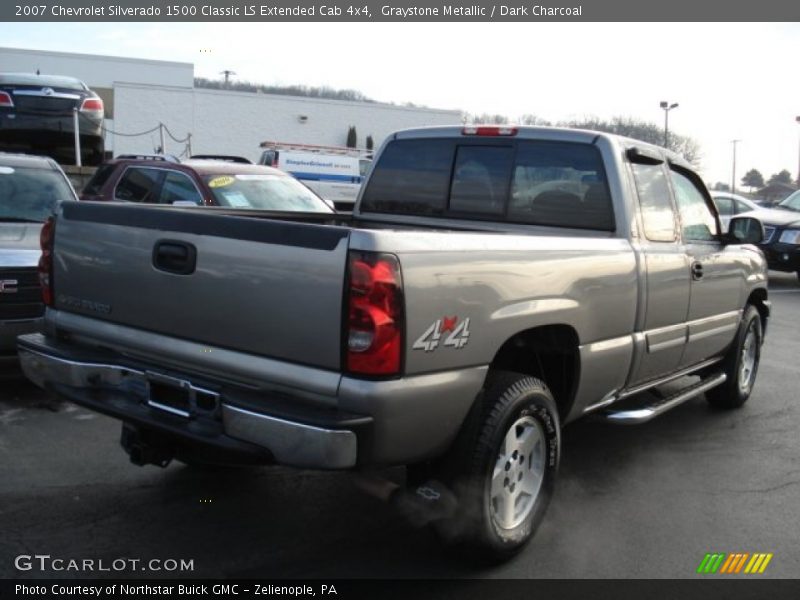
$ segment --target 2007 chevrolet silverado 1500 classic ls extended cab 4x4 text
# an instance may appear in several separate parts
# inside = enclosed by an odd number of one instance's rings
[[[410,480],[435,479],[453,491],[459,505],[437,527],[457,541],[494,557],[509,557],[533,535],[551,497],[559,460],[561,425],[591,412],[618,423],[641,423],[703,392],[714,407],[737,408],[751,396],[769,310],[765,258],[754,246],[764,235],[759,221],[734,217],[730,233],[720,233],[718,215],[701,180],[683,159],[654,146],[601,133],[546,128],[454,127],[402,131],[390,136],[381,149],[351,217],[239,213],[227,209],[151,208],[89,203],[71,204],[43,231],[42,277],[47,308],[44,333],[19,337],[21,365],[30,379],[81,405],[123,420],[123,446],[137,464],[255,459],[308,468],[357,469],[375,465],[409,465]],[[685,378],[686,386],[657,400],[640,392]]]

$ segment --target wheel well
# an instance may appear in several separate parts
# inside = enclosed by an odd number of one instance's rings
[[[531,375],[544,381],[554,396],[562,423],[568,414],[575,396],[580,366],[578,350],[579,341],[577,334],[573,328],[567,325],[549,325],[526,330],[515,335],[505,342],[495,355],[490,369],[511,371]]]
[[[756,307],[761,317],[762,329],[766,331],[767,320],[769,313],[766,303],[767,299],[767,290],[760,288],[753,290],[746,303]]]

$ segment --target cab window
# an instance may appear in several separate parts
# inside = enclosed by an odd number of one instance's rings
[[[672,242],[676,240],[675,216],[670,197],[669,188],[662,164],[645,164],[633,163],[632,167],[640,205],[644,228],[645,237],[650,241],[663,242]]]
[[[716,220],[709,207],[703,194],[689,177],[675,170],[671,170],[670,173],[681,223],[682,238],[687,241],[713,241],[717,230]]]

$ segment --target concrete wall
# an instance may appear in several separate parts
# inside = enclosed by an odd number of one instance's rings
[[[460,124],[460,111],[409,108],[375,103],[350,102],[310,98],[213,90],[126,84],[118,83],[115,87],[116,108],[114,128],[123,133],[136,133],[150,129],[163,122],[178,139],[192,132],[192,153],[236,154],[255,160],[260,156],[259,144],[264,140],[327,145],[345,145],[348,128],[352,125],[356,127],[359,147],[363,147],[367,136],[371,134],[377,147],[389,133],[399,129],[430,125]],[[141,137],[115,137],[113,144],[115,153],[152,153],[159,144],[158,131]],[[185,151],[185,145],[166,138],[166,152],[179,155]]]
[[[0,72],[34,72],[38,69],[42,74],[71,76],[83,80],[89,87],[110,88],[117,82],[131,82],[155,85],[167,85],[192,88],[193,84],[194,71],[192,63],[185,63],[82,54],[18,49],[0,47]]]

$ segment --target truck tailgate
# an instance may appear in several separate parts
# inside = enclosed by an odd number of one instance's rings
[[[214,346],[335,370],[340,368],[341,315],[349,230],[342,227],[203,213],[201,209],[181,210],[83,202],[66,204],[56,226],[54,286],[56,308],[112,322]]]

